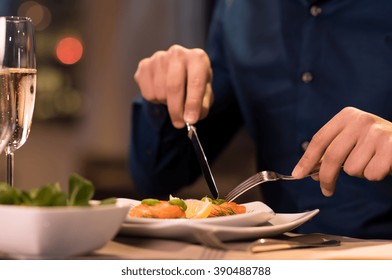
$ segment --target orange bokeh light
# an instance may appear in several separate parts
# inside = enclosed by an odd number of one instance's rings
[[[82,56],[83,52],[83,46],[81,42],[78,38],[72,37],[68,36],[70,37],[65,37],[59,40],[56,46],[56,54],[57,58],[61,63],[69,65],[74,64],[80,60]]]

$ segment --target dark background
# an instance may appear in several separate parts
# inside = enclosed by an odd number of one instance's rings
[[[37,66],[38,76],[36,105],[34,113],[34,119],[29,139],[15,154],[15,185],[25,189],[56,181],[66,188],[69,174],[76,172],[91,180],[96,186],[96,199],[112,196],[140,198],[133,188],[132,178],[128,171],[128,154],[132,99],[139,93],[133,77],[138,61],[160,49],[167,49],[170,45],[177,43],[189,47],[204,47],[207,35],[208,25],[215,1],[203,0],[165,0],[161,1],[149,0],[117,0],[113,1],[101,0],[40,0],[34,1],[0,0],[0,15],[18,15],[31,17],[36,26]],[[243,130],[218,161],[211,166],[222,194],[256,171],[254,167],[253,146],[247,134]],[[66,37],[74,37],[83,44],[83,54],[80,60],[70,65],[62,63],[56,55],[57,42]],[[207,194],[208,190],[202,177],[197,183],[174,195],[198,198]],[[255,189],[242,199],[246,201],[255,200],[259,194]],[[0,179],[4,181],[5,169],[4,153],[0,165]]]

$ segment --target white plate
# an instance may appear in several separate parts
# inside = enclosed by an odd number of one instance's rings
[[[247,227],[239,227],[215,225],[211,224],[193,223],[180,223],[176,224],[170,223],[155,223],[145,224],[123,223],[119,233],[123,235],[158,238],[179,240],[196,243],[200,243],[198,238],[200,231],[204,232],[208,232],[214,235],[221,241],[229,241],[261,238],[266,237],[276,236],[292,230],[313,218],[319,211],[319,208],[308,212],[282,214],[276,213],[274,217],[264,224],[259,226]]]
[[[165,219],[143,218],[139,218],[127,216],[125,220],[127,223],[140,224],[166,224],[170,226],[181,224],[194,224],[198,223],[203,224],[212,224],[228,226],[253,226],[262,224],[270,220],[275,215],[272,209],[265,204],[259,201],[255,201],[248,203],[243,204],[246,208],[246,213],[228,216],[206,218],[202,219]],[[122,198],[121,200],[126,201],[132,205],[131,208],[141,203],[140,201],[136,200]]]

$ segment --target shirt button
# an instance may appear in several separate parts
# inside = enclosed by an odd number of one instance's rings
[[[309,144],[309,141],[304,141],[301,143],[301,147],[303,151],[307,151],[306,150]]]
[[[309,72],[305,72],[301,75],[303,76],[301,77],[303,82],[307,84],[308,83],[310,83],[313,79],[313,77],[311,73]]]
[[[316,6],[312,6],[310,9],[310,14],[313,16],[318,16],[322,11],[322,9],[320,7]]]

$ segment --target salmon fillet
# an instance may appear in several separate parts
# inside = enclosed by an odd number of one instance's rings
[[[222,202],[224,203],[218,205],[216,204],[212,204],[212,209],[208,217],[212,217],[225,216],[234,215],[244,213],[246,212],[246,207],[242,205],[240,205],[234,202]]]
[[[156,205],[150,206],[152,205],[142,204],[138,205],[132,208],[129,213],[129,216],[133,217],[148,218],[157,218],[161,219],[172,218],[185,218],[185,211],[182,210],[178,205],[174,205],[170,204],[166,201],[160,201],[160,203]]]

